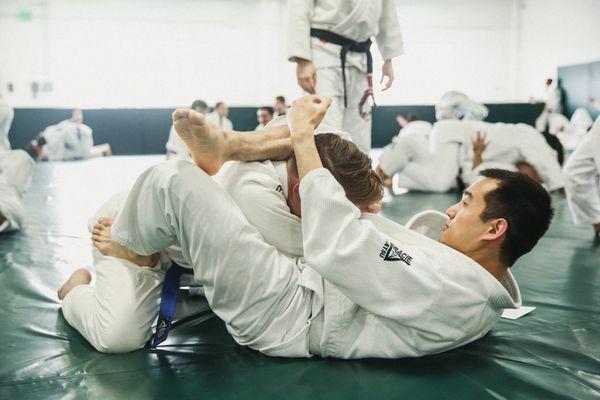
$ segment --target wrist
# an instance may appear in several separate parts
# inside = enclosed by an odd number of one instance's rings
[[[314,125],[311,124],[307,122],[303,122],[299,124],[294,124],[290,129],[290,134],[293,139],[296,135],[296,137],[305,136],[314,136],[314,132],[315,128]]]

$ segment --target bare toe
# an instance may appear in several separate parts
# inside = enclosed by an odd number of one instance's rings
[[[189,110],[188,119],[189,117],[190,122],[196,125],[205,125],[206,123],[205,115],[202,113],[198,112],[194,110]]]
[[[107,227],[112,225],[113,221],[113,220],[107,217],[101,217],[100,219],[99,217],[98,223],[102,225]]]

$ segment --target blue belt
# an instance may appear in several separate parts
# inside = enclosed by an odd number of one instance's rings
[[[173,261],[171,266],[166,273],[162,288],[160,307],[156,329],[150,340],[150,347],[154,348],[166,339],[171,328],[180,287],[180,279],[182,274],[193,274],[193,270],[182,267]]]

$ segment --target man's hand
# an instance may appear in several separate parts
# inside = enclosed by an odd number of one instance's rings
[[[322,163],[317,150],[314,139],[314,129],[321,122],[332,101],[330,97],[324,100],[316,96],[311,95],[300,98],[294,101],[288,113],[288,123],[290,130],[295,157],[297,165],[299,179],[302,180],[307,173],[314,169],[322,168]]]
[[[477,131],[476,137],[472,139],[473,158],[472,169],[474,169],[480,165],[483,161],[482,155],[485,150],[490,143],[486,141],[486,135],[480,131]]]
[[[297,77],[298,83],[302,89],[311,94],[316,94],[316,69],[313,63],[307,60],[300,59],[296,61],[297,63]]]
[[[476,137],[472,139],[472,142],[473,154],[481,156],[489,144],[489,141],[485,141],[486,137],[485,133],[481,132],[482,131],[477,131]]]
[[[395,78],[394,75],[393,65],[391,60],[386,60],[383,65],[382,68],[382,77],[380,83],[380,84],[384,84],[384,80],[387,76],[387,80],[382,89],[382,91],[384,91],[390,88]]]
[[[322,99],[314,95],[308,95],[300,98],[294,101],[288,113],[288,122],[292,139],[299,138],[299,136],[314,136],[314,129],[320,124],[332,102],[331,98]]]

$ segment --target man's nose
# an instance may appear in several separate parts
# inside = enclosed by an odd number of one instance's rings
[[[456,204],[450,207],[446,210],[446,214],[452,219],[456,214],[456,206],[457,206]]]

